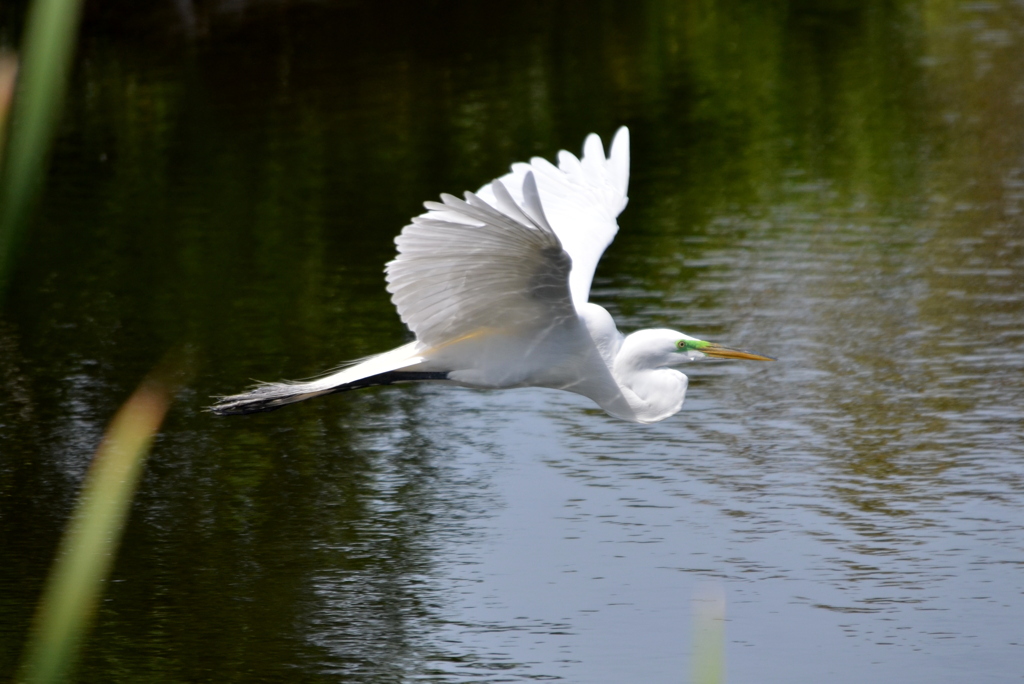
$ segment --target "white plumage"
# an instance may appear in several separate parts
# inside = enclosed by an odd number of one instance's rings
[[[670,367],[706,356],[768,360],[762,356],[725,348],[669,330],[644,330],[623,338],[605,309],[587,301],[597,262],[618,231],[617,217],[626,206],[629,171],[629,130],[621,128],[613,139],[608,157],[597,134],[587,136],[582,159],[562,150],[556,167],[541,157],[513,165],[511,172],[460,199],[444,194],[441,203],[425,202],[426,212],[414,218],[396,239],[398,256],[386,266],[387,288],[402,320],[416,336],[416,341],[313,381],[262,384],[245,393],[221,398],[211,409],[220,415],[264,411],[325,394],[396,382],[438,382],[474,388],[549,387],[588,396],[614,417],[645,423],[659,421],[679,412],[686,394],[687,376]]]

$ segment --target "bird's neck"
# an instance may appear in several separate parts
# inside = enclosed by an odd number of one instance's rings
[[[601,306],[591,303],[585,303],[578,311],[580,318],[584,323],[596,349],[610,370],[621,348],[623,336],[618,330],[610,314]]]
[[[626,362],[617,362],[613,370],[613,374],[638,421],[643,422],[657,422],[675,414],[680,410],[683,404],[688,383],[687,375],[670,368],[637,368]]]
[[[669,368],[652,368],[644,366],[644,359],[633,354],[623,346],[623,338],[607,311],[598,305],[588,303],[578,311],[611,377],[597,389],[590,388],[582,393],[596,401],[606,412],[621,418],[645,423],[656,422],[675,414],[679,411],[683,403],[688,382],[684,374]]]

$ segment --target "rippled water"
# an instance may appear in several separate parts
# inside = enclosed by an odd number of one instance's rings
[[[45,202],[0,317],[0,603],[0,672],[16,663],[38,591],[85,468],[107,421],[137,381],[172,347],[189,345],[198,367],[159,436],[80,673],[82,681],[677,682],[691,678],[695,606],[720,591],[726,600],[726,673],[733,682],[948,682],[1017,680],[1024,669],[1024,14],[1019,3],[805,3],[784,7],[655,3],[529,4],[503,8],[403,4],[388,17],[367,3],[177,3],[143,10],[91,3]],[[201,412],[210,395],[237,390],[252,378],[299,377],[403,342],[405,334],[383,291],[382,264],[393,255],[392,238],[425,198],[480,185],[513,161],[578,146],[592,129],[607,137],[625,123],[634,140],[630,205],[595,281],[594,296],[626,330],[662,325],[779,357],[777,364],[694,364],[684,412],[652,427],[616,422],[578,396],[546,391],[474,392],[440,388],[378,388],[243,419],[219,419]],[[18,8],[0,12],[0,45],[15,45]]]

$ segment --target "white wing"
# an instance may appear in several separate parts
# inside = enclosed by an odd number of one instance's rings
[[[486,329],[546,327],[565,317],[576,315],[567,284],[572,263],[544,215],[533,174],[525,173],[516,190],[523,201],[516,203],[500,181],[491,185],[490,204],[467,192],[465,202],[450,195],[441,195],[443,203],[425,202],[427,212],[417,217],[397,237],[398,256],[386,266],[387,288],[403,322],[415,333],[419,341],[431,346],[443,345]]]
[[[516,201],[523,201],[517,192],[529,172],[535,175],[542,206],[551,226],[572,260],[570,287],[574,304],[578,309],[587,302],[595,270],[604,251],[613,240],[618,230],[616,218],[626,206],[629,174],[629,133],[625,126],[615,133],[607,159],[599,136],[591,133],[585,140],[582,160],[564,150],[558,153],[558,168],[544,159],[535,156],[529,164],[521,163],[514,164],[510,173],[498,179],[512,194]],[[486,184],[476,194],[487,203],[494,199],[492,184]]]

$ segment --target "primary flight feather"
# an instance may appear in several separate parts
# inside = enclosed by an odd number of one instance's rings
[[[444,193],[440,202],[425,202],[426,212],[414,218],[396,239],[398,256],[386,266],[387,288],[403,322],[417,336],[415,341],[312,381],[264,383],[244,393],[221,398],[210,410],[221,415],[261,412],[325,394],[402,382],[432,382],[486,390],[531,386],[567,390],[590,398],[613,417],[641,423],[657,422],[677,413],[683,405],[688,380],[674,366],[705,357],[771,360],[764,356],[730,349],[667,329],[642,330],[623,337],[606,309],[587,301],[597,262],[618,231],[617,217],[626,206],[629,171],[629,134],[624,126],[615,135],[607,157],[598,135],[588,135],[581,158],[561,150],[557,167],[541,157],[513,165],[510,172],[460,199]]]

